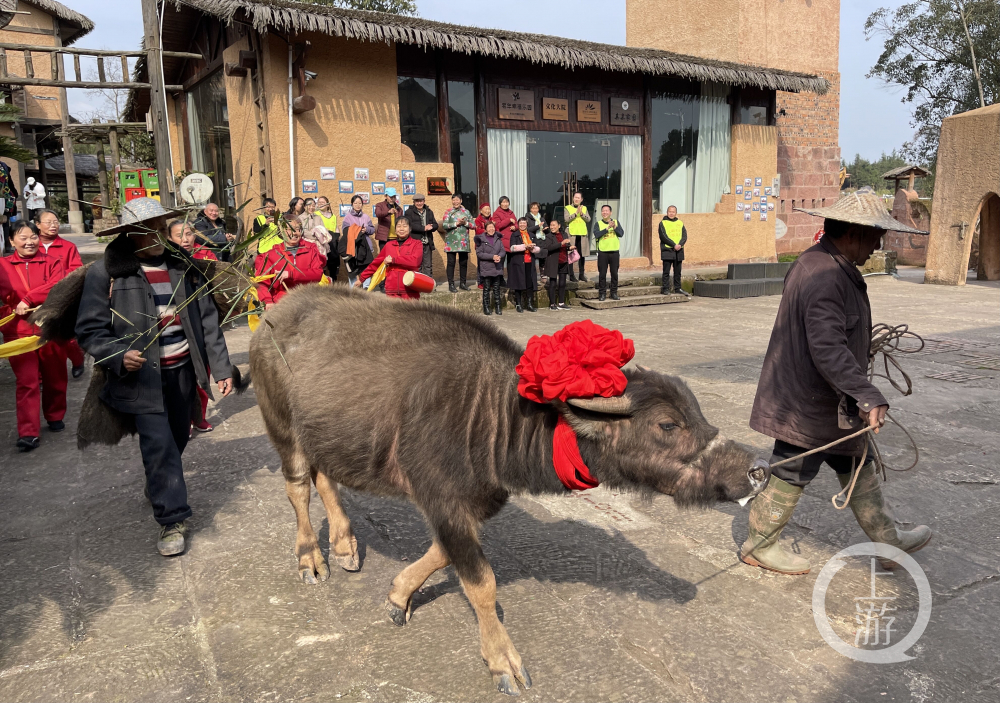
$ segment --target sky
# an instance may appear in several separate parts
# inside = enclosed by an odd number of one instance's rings
[[[899,147],[912,137],[911,119],[912,105],[901,103],[902,91],[865,76],[881,52],[880,40],[865,41],[863,27],[868,14],[880,6],[897,8],[904,0],[841,0],[840,62],[841,84],[840,145],[843,158],[850,162],[857,153],[870,160]],[[451,0],[417,0],[418,14],[425,19],[555,35],[614,44],[625,44],[625,0],[505,0],[501,3],[478,0],[462,3]],[[92,33],[79,42],[80,46],[99,49],[131,49],[140,47],[142,33],[142,20],[139,0],[62,0],[65,4],[92,19],[96,26]],[[71,114],[77,117],[95,109],[98,99],[89,91],[69,90]]]

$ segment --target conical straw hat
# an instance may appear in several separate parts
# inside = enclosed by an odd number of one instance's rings
[[[850,223],[913,234],[929,234],[929,232],[920,230],[904,225],[890,216],[881,197],[874,193],[870,188],[866,187],[843,196],[833,206],[815,209],[796,208],[792,209],[815,216]]]

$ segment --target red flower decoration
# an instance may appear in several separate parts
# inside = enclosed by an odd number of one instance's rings
[[[583,320],[568,325],[551,336],[532,336],[516,368],[519,378],[518,391],[525,398],[542,404],[557,398],[564,401],[570,398],[612,397],[623,394],[628,382],[620,369],[634,357],[635,352],[632,340],[624,338],[619,331],[606,329],[588,320]]]

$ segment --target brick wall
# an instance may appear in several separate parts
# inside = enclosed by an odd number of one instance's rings
[[[831,83],[831,89],[824,95],[785,93],[777,93],[777,166],[781,179],[781,193],[778,205],[778,218],[787,225],[787,233],[775,241],[777,254],[800,252],[812,245],[812,237],[823,224],[818,218],[793,211],[793,207],[821,207],[833,204],[839,196],[840,149],[838,145],[839,133],[839,74],[835,72],[822,72]]]

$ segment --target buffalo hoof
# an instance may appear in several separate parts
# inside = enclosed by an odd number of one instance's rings
[[[328,579],[330,574],[329,568],[323,559],[321,554],[318,556],[308,556],[300,560],[299,565],[299,574],[302,581],[307,584],[311,585],[315,585]]]
[[[520,692],[516,682],[514,680],[509,674],[502,674],[497,682],[497,689],[500,693],[511,696],[519,696]]]
[[[334,559],[341,568],[349,572],[356,572],[361,569],[359,555],[355,552],[354,554],[342,555],[334,555]]]
[[[407,623],[410,618],[412,611],[411,604],[409,601],[405,608],[401,608],[387,599],[385,603],[385,608],[388,613],[391,620],[394,624],[401,627]]]

